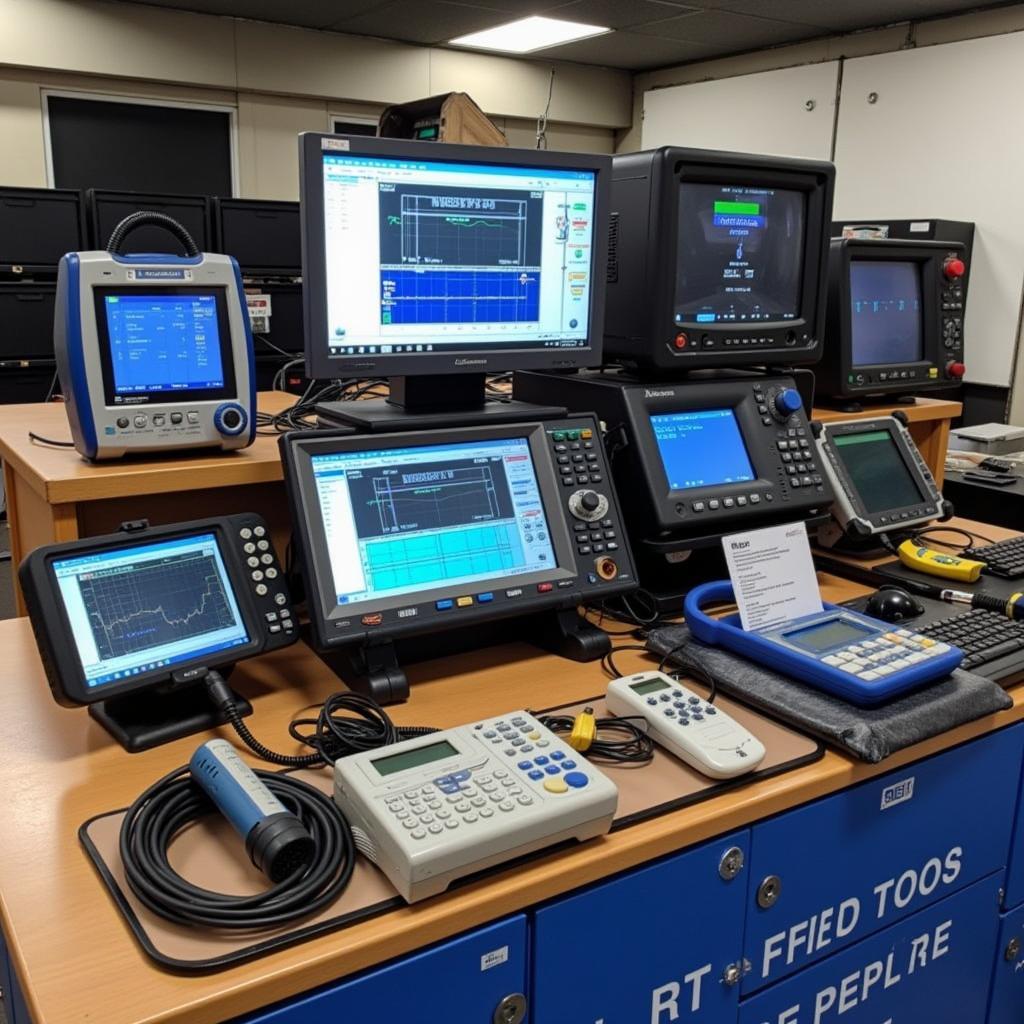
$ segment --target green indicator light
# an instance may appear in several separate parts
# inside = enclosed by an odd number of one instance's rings
[[[735,214],[760,215],[760,207],[759,203],[751,202],[727,201],[714,201],[714,213],[721,214]]]
[[[587,207],[586,203],[578,202],[573,204],[573,210],[585,211]]]

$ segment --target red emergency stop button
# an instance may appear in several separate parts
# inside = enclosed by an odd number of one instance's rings
[[[673,341],[674,347],[678,350],[683,350],[688,346],[689,340],[688,335],[684,332],[678,332]]]
[[[948,377],[959,380],[965,375],[965,364],[961,362],[950,362],[945,369]]]
[[[946,277],[950,279],[960,278],[964,275],[966,268],[964,261],[958,258],[947,258],[943,265],[943,271]]]

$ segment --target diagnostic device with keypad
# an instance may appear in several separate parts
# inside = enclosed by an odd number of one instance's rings
[[[334,797],[352,826],[358,848],[381,869],[409,903],[442,892],[457,879],[568,839],[586,840],[609,831],[619,796],[615,785],[527,711],[518,711],[343,758],[335,764]]]
[[[71,707],[83,705],[129,749],[140,749],[198,730],[211,709],[203,692],[191,705],[184,693],[201,682],[211,668],[224,669],[245,658],[296,642],[298,633],[287,587],[265,521],[257,514],[247,513],[156,527],[144,523],[127,523],[119,533],[39,547],[29,554],[19,568],[19,578],[51,692],[58,703]]]
[[[296,555],[305,582],[313,638],[318,650],[329,653],[365,645],[376,650],[398,639],[449,629],[466,629],[503,618],[547,611],[574,610],[580,603],[598,601],[636,589],[636,579],[597,423],[591,414],[557,420],[367,435],[322,431],[290,433],[280,440],[295,533]],[[380,701],[395,699],[387,690],[371,694]]]
[[[125,254],[115,251],[71,252],[59,261],[54,339],[57,368],[76,451],[88,460],[202,448],[237,449],[251,444],[255,436],[255,376],[251,330],[239,268],[231,256],[200,252],[185,230],[167,217],[159,222],[184,242],[188,255]]]
[[[685,602],[686,623],[697,640],[721,647],[857,705],[872,706],[946,677],[961,664],[963,653],[959,648],[842,607],[823,603],[823,611],[756,631],[743,630],[738,613],[715,619],[702,610],[710,603],[733,603],[734,595],[730,581],[718,581],[699,585],[688,593]]]
[[[713,778],[732,778],[755,770],[765,757],[765,747],[755,736],[726,713],[663,672],[647,671],[610,681],[605,698],[606,707],[617,716],[644,718],[647,734],[656,742],[699,772]]]
[[[854,541],[863,541],[879,535],[911,531],[932,521],[949,519],[954,509],[943,497],[908,428],[906,415],[899,410],[892,415],[866,419],[811,423],[817,457],[836,497],[831,510],[833,522],[819,531],[818,544],[832,548],[846,537]]]

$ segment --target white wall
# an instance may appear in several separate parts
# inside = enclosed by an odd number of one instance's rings
[[[642,149],[668,145],[681,145],[720,150],[766,153],[822,159],[830,158],[839,64],[834,62],[768,71],[752,75],[651,90],[643,95]]]
[[[46,185],[41,91],[45,88],[76,89],[155,99],[221,103],[237,108],[240,192],[244,197],[292,199],[297,198],[297,133],[306,130],[328,130],[328,113],[342,110],[375,117],[384,106],[452,90],[466,91],[498,122],[514,145],[534,145],[533,123],[546,102],[551,65],[540,62],[432,49],[379,40],[97,0],[0,0],[0,185]],[[556,68],[548,137],[549,148],[612,152],[615,132],[631,123],[632,81],[626,72],[561,63]]]

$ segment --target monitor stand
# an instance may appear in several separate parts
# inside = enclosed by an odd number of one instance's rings
[[[320,658],[351,690],[369,697],[382,705],[401,703],[410,697],[410,684],[403,665],[453,656],[526,638],[530,644],[576,662],[597,661],[612,649],[609,636],[580,616],[575,606],[490,622],[474,623],[472,629],[447,629],[437,633],[378,643],[352,643],[328,652],[316,649],[308,628],[304,631],[304,639]]]
[[[228,722],[226,716],[215,708],[209,696],[204,678],[196,682],[130,694],[89,705],[89,714],[129,752],[136,753],[190,735],[207,731]],[[252,705],[236,692],[233,702],[242,718],[252,714]],[[220,673],[226,677],[230,668],[221,668]]]
[[[513,400],[486,400],[486,374],[462,374],[402,376],[389,378],[390,394],[388,398],[317,403],[316,410],[319,425],[324,427],[353,426],[361,433],[379,433],[488,424],[512,423],[557,418],[568,414],[564,407],[539,405]]]

